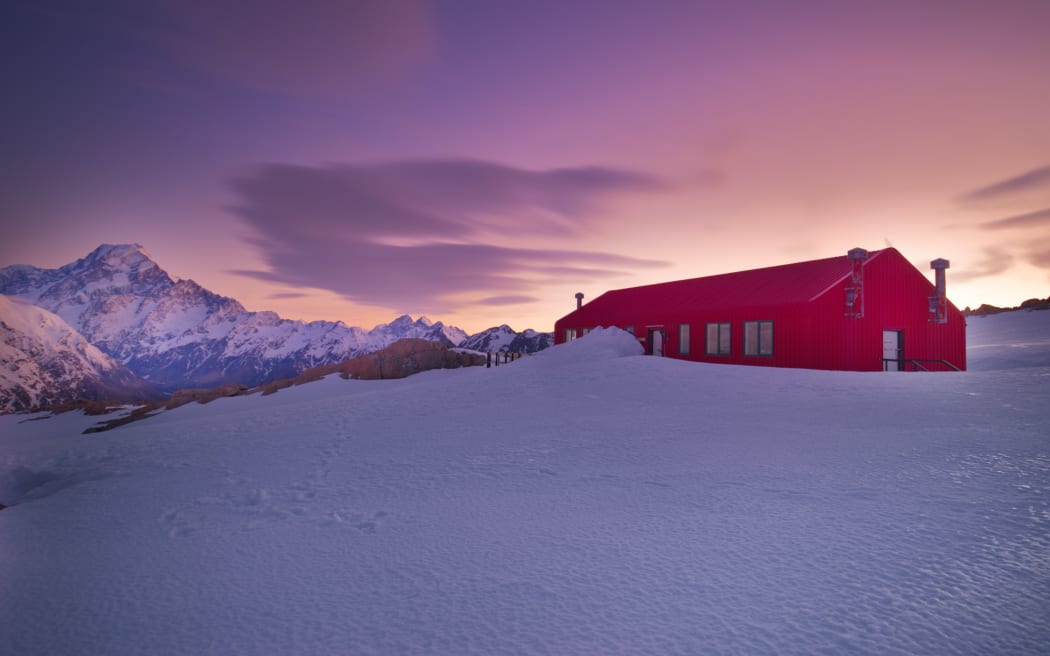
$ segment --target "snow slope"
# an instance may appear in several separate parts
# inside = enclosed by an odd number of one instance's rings
[[[103,434],[79,436],[86,419],[71,414],[20,423],[26,417],[0,416],[0,528],[0,632],[10,653],[215,654],[1046,654],[1050,633],[1050,366],[1012,366],[1014,345],[1045,342],[1043,315],[983,319],[983,370],[957,374],[835,372],[703,365],[637,355],[635,338],[616,330],[601,331],[506,366],[429,372],[395,382],[330,379],[267,396],[238,397],[180,409]]]
[[[120,400],[161,398],[157,391],[91,344],[59,317],[22,299],[0,295],[0,413],[18,411],[71,402],[79,398]]]
[[[1024,367],[1050,367],[1050,310],[1019,310],[986,316],[978,315],[967,317],[967,351],[968,369],[975,371]]]

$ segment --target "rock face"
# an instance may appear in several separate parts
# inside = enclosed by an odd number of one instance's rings
[[[0,296],[0,412],[13,412],[51,407],[75,402],[79,400],[145,401],[163,398],[163,394],[90,343],[58,316],[21,299]]]

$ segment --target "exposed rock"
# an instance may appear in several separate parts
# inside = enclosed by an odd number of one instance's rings
[[[983,304],[974,311],[968,307],[962,313],[967,316],[984,316],[1006,312],[1021,310],[1029,311],[1034,310],[1045,310],[1050,309],[1050,296],[1046,299],[1032,298],[1023,302],[1018,306],[1005,308],[987,304]]]
[[[333,364],[307,369],[294,378],[277,381],[259,387],[266,395],[287,387],[313,381],[334,373],[340,374],[343,378],[369,380],[403,378],[412,374],[433,369],[446,369],[485,365],[485,355],[453,350],[445,343],[413,338],[404,338],[378,351]]]
[[[402,339],[387,347],[376,352],[348,360],[340,365],[338,371],[346,377],[357,379],[391,379],[402,378],[423,371],[434,369],[446,369],[480,365],[484,364],[485,358],[481,355],[450,350],[446,344],[419,339]]]
[[[1050,309],[1050,296],[1046,299],[1039,299],[1037,298],[1029,299],[1021,303],[1020,309],[1027,310],[1043,310]]]

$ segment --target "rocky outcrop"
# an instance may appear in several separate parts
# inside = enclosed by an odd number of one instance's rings
[[[450,369],[485,364],[485,358],[481,355],[452,350],[446,344],[419,339],[402,339],[387,347],[375,352],[343,362],[339,372],[347,377],[357,379],[390,379],[402,378],[423,371],[434,369]]]
[[[416,373],[433,369],[449,369],[486,364],[486,355],[452,349],[445,343],[413,338],[405,338],[375,352],[353,358],[339,363],[310,368],[293,378],[273,382],[259,387],[266,395],[287,387],[313,381],[332,374],[339,374],[342,378],[368,380],[391,379],[403,378]]]
[[[1050,296],[1046,299],[1033,298],[1022,302],[1019,306],[1013,307],[1000,307],[988,304],[983,304],[974,310],[968,307],[963,310],[964,316],[984,316],[1018,310],[1045,310],[1050,309]]]

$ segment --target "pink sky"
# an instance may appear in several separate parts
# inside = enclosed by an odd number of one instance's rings
[[[500,323],[546,330],[574,306],[575,291],[592,298],[608,289],[843,254],[850,248],[895,246],[925,272],[932,258],[947,257],[949,297],[960,307],[986,302],[1005,306],[1050,293],[1050,2],[536,2],[230,3],[42,2],[17,3],[7,21],[16,66],[6,71],[2,120],[5,171],[0,181],[1,263],[56,267],[82,257],[100,243],[142,243],[164,269],[259,310],[272,309],[289,318],[330,319],[368,327],[403,313],[422,314],[475,331]]]

